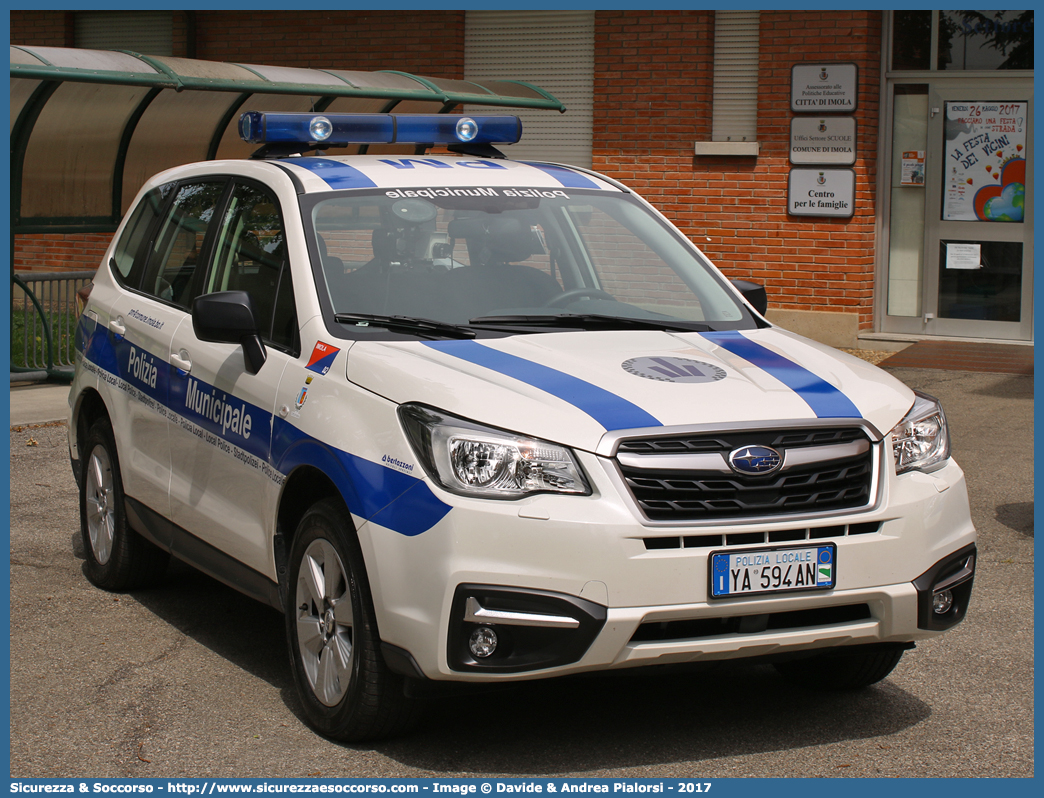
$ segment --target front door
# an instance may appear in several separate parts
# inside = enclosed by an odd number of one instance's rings
[[[1013,78],[1004,80],[966,80],[894,85],[892,95],[892,150],[889,193],[890,210],[887,302],[882,327],[885,332],[1030,341],[1033,337],[1032,292],[1033,216],[1032,80]]]
[[[1033,241],[1032,212],[1032,82],[1012,81],[1002,87],[981,88],[973,84],[937,86],[929,95],[930,118],[927,132],[939,155],[926,163],[926,229],[924,305],[928,310],[924,332],[935,335],[1024,340],[1032,339],[1032,263]]]
[[[296,345],[296,315],[279,201],[266,189],[249,181],[236,180],[218,226],[211,263],[200,293],[234,290],[246,291],[252,298],[268,358],[257,375],[247,369],[242,345],[199,341],[189,318],[174,332],[170,357],[177,370],[170,384],[170,405],[179,418],[171,420],[171,509],[173,522],[258,572],[270,575],[275,516],[281,481],[269,465],[277,386]]]

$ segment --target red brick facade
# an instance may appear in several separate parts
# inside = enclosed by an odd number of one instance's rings
[[[462,78],[464,68],[464,11],[429,11],[411,17],[411,11],[310,11],[302,15],[291,15],[282,11],[196,11],[196,57],[205,60],[301,67],[347,69],[360,71],[397,70],[431,77]]]
[[[658,207],[731,277],[751,279],[769,286],[771,307],[786,310],[827,310],[859,314],[859,329],[871,329],[875,247],[875,196],[881,32],[880,12],[761,12],[758,129],[759,157],[694,157],[693,142],[709,140],[713,51],[713,11],[602,11],[596,17],[594,168],[628,183]],[[856,213],[851,220],[831,221],[793,217],[787,213],[791,65],[805,60],[855,62],[859,71],[859,100],[857,112]]]
[[[593,167],[636,188],[687,233],[731,277],[752,279],[769,287],[771,309],[857,313],[859,330],[872,329],[875,247],[875,195],[881,38],[881,11],[761,12],[757,157],[710,157],[693,155],[693,142],[710,140],[714,13],[709,11],[596,11]],[[427,12],[413,21],[408,11],[315,11],[288,24],[289,12],[195,11],[195,57],[206,60],[361,70],[397,69],[421,75],[454,78],[463,77],[465,11]],[[855,216],[841,221],[787,215],[790,67],[802,62],[856,62],[859,72]],[[64,263],[79,268],[99,261],[106,236],[79,236],[71,248],[66,236],[19,236],[15,267],[50,270]],[[64,46],[70,45],[72,18],[67,12],[11,12],[11,43]],[[189,17],[175,11],[175,54],[185,55]]]
[[[74,47],[73,34],[73,22],[71,12],[61,11],[21,11],[13,10],[9,12],[10,28],[10,43],[31,46]]]

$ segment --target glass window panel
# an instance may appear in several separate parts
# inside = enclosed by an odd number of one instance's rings
[[[168,183],[151,191],[139,202],[124,229],[114,251],[113,259],[115,263],[116,279],[123,284],[136,287],[141,274],[141,254],[142,244],[154,223],[161,213],[174,184]],[[131,275],[136,263],[139,267],[135,276]]]
[[[193,277],[200,260],[200,255],[207,232],[225,187],[225,182],[184,184],[179,188],[161,229],[154,239],[140,290],[161,299],[187,308],[191,302]]]
[[[461,323],[477,317],[504,313],[547,314],[584,312],[623,317],[707,321],[729,330],[745,322],[743,310],[704,262],[653,215],[622,193],[525,190],[526,194],[480,189],[423,190],[431,199],[398,199],[381,194],[336,197],[317,201],[310,215],[315,235],[314,250],[334,312],[404,315]]]
[[[892,70],[927,70],[931,68],[931,45],[932,11],[894,11],[893,18]]]
[[[939,314],[941,318],[1012,322],[1021,322],[1023,244],[1019,242],[977,241],[944,241],[940,242]]]
[[[928,119],[928,86],[923,84],[896,86],[894,99],[889,240],[888,316],[920,317],[921,309],[925,216],[925,187],[923,181],[916,184],[910,162],[926,155]]]
[[[937,68],[941,70],[1029,70],[1033,68],[1034,11],[939,11],[939,19]]]
[[[291,346],[296,330],[293,298],[288,279],[283,279],[287,270],[287,254],[282,217],[278,202],[268,191],[250,184],[237,184],[233,191],[215,247],[214,265],[208,277],[205,293],[234,290],[246,291],[253,300],[262,339],[286,348]],[[276,314],[280,317],[278,328],[273,333],[273,321]]]

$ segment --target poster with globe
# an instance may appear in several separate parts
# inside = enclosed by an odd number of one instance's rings
[[[947,101],[946,105],[943,221],[1022,222],[1024,217],[1028,102],[1009,102]]]

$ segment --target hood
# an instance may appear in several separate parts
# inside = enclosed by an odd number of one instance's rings
[[[772,424],[773,420],[862,419],[886,435],[913,404],[914,392],[883,371],[858,359],[788,332],[772,329],[701,334],[648,331],[556,332],[485,339],[415,342],[358,342],[350,350],[347,379],[396,403],[418,402],[477,422],[594,452],[605,433],[638,428],[648,432],[676,426]]]

